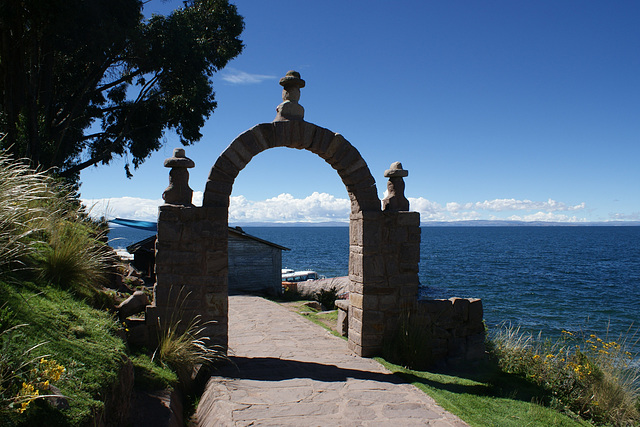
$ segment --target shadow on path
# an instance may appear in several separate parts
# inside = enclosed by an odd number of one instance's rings
[[[244,379],[260,381],[280,381],[301,378],[327,382],[344,382],[348,379],[368,380],[396,384],[406,383],[396,375],[389,373],[383,373],[344,368],[333,365],[311,362],[264,357],[253,358],[232,356],[230,358],[233,364],[228,364],[220,368],[213,375],[236,379]]]

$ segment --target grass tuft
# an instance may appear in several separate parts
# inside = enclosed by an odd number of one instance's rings
[[[502,370],[519,375],[547,390],[550,396],[552,406],[568,413],[574,413],[584,419],[603,424],[611,424],[619,426],[636,425],[640,422],[640,367],[632,362],[638,359],[627,350],[627,339],[623,336],[616,340],[600,337],[595,334],[580,334],[564,331],[562,338],[556,341],[544,340],[540,335],[536,337],[515,327],[505,325],[492,335],[492,352]]]
[[[158,329],[160,333],[157,349],[153,353],[152,360],[170,368],[177,374],[181,384],[189,384],[196,366],[201,365],[208,367],[214,367],[218,362],[229,361],[225,347],[211,344],[208,338],[204,336],[205,329],[212,322],[203,322],[198,314],[185,326],[182,322],[184,311],[182,305],[186,299],[181,297],[180,292],[176,300],[178,305],[172,312],[172,316],[168,323],[164,323],[158,318]]]

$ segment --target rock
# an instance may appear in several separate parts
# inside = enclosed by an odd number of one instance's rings
[[[130,316],[144,311],[146,306],[150,304],[148,296],[142,291],[135,291],[132,295],[120,304],[117,308],[119,312],[119,316],[121,320],[125,319]]]
[[[317,301],[306,301],[303,305],[316,310],[322,310],[322,305]]]
[[[350,304],[348,300],[336,300],[335,304],[338,309],[337,332],[341,334],[341,336],[348,336],[348,310]]]
[[[47,394],[50,395],[45,398],[49,405],[57,409],[61,410],[68,409],[69,405],[68,401],[66,397],[62,395],[61,390],[54,386],[50,384]]]
[[[322,290],[327,291],[334,287],[336,288],[338,298],[342,298],[347,295],[348,295],[350,282],[348,276],[307,281],[303,282],[298,282],[296,288],[298,293],[304,298],[314,298],[315,295]]]

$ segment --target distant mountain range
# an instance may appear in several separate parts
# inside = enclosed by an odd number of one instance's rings
[[[609,226],[640,226],[640,221],[617,221],[595,222],[554,222],[536,221],[532,222],[522,221],[496,220],[468,220],[466,221],[452,221],[448,222],[442,221],[429,221],[420,223],[422,227],[452,227],[456,226],[461,227],[503,227],[508,226],[513,227],[517,227],[521,226],[526,227],[545,227],[562,226],[566,227]],[[304,222],[280,223],[264,222],[245,222],[233,223],[232,226],[253,227],[348,227],[348,222],[331,221],[327,222],[314,223]]]

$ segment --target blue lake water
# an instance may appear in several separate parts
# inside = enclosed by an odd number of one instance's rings
[[[594,332],[604,336],[609,329],[609,338],[616,339],[638,321],[640,310],[640,227],[422,227],[420,276],[423,296],[427,298],[472,297],[483,298],[486,323],[492,328],[503,322],[511,322],[535,333],[542,331],[545,336],[556,337],[562,330]],[[348,275],[348,227],[243,227],[248,233],[292,249],[283,253],[283,267],[314,270],[329,277]],[[126,228],[119,232],[126,238],[112,246],[125,246],[150,234]]]

